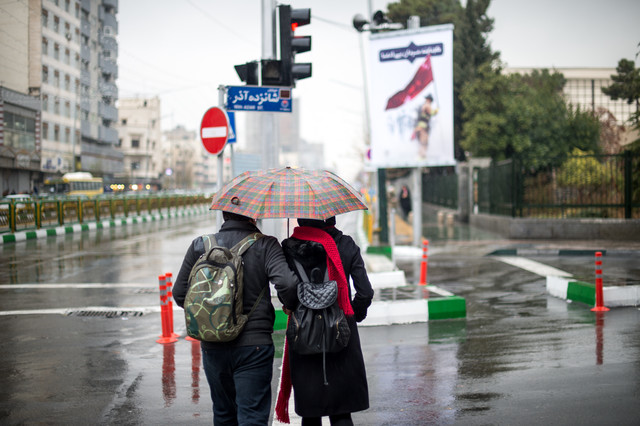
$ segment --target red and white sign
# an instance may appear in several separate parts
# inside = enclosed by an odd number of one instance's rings
[[[227,142],[229,134],[229,120],[225,111],[218,107],[211,107],[203,116],[201,124],[201,138],[203,145],[208,152],[216,155],[222,152]]]

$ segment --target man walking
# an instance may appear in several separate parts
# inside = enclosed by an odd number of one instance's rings
[[[268,290],[257,304],[240,335],[233,341],[223,343],[201,342],[203,365],[211,393],[215,425],[267,425],[271,407],[271,387],[274,353],[272,335],[275,318],[275,312]],[[287,263],[280,245],[275,237],[265,236],[260,238],[243,254],[244,268],[243,313],[248,315],[264,288],[272,282],[284,307],[294,309],[297,304],[296,288],[299,280]],[[224,223],[215,237],[218,245],[230,248],[250,234],[260,232],[254,219],[229,212],[223,212]],[[173,288],[173,296],[178,306],[183,307],[189,284],[189,275],[194,264],[205,251],[203,237],[197,237],[192,242],[185,256]]]

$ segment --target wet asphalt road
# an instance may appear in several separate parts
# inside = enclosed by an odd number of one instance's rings
[[[640,425],[640,311],[635,307],[615,309],[604,314],[593,314],[586,305],[566,302],[546,295],[544,277],[495,260],[487,254],[515,243],[462,227],[430,236],[429,281],[467,299],[467,318],[397,326],[360,328],[369,380],[371,409],[353,416],[358,425],[476,425],[551,424]],[[158,306],[157,275],[177,271],[192,236],[211,230],[198,224],[199,218],[185,218],[2,245],[0,255],[0,424],[124,424],[139,425],[212,423],[209,395],[196,346],[182,339],[171,345],[156,344],[160,331],[160,314],[151,308]],[[604,257],[604,279],[636,285],[640,282],[638,251],[628,251],[621,255]],[[589,280],[594,270],[591,256],[539,256],[532,259],[568,271],[577,278]],[[419,259],[398,259],[398,263],[412,283],[419,269]],[[109,314],[94,307],[118,307],[116,314]],[[176,310],[176,332],[185,330]],[[274,389],[277,384],[279,357],[274,365]],[[276,347],[282,348],[282,333],[275,333]],[[614,244],[603,242],[593,248],[616,248]],[[77,308],[68,315],[60,314],[67,308]]]

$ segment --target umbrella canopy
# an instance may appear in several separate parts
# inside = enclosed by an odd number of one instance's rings
[[[367,210],[366,206],[355,189],[338,176],[328,171],[287,168],[253,171],[248,171],[236,177],[214,194],[211,207],[212,210],[222,210],[254,218],[293,218],[326,219],[339,214],[357,210]]]

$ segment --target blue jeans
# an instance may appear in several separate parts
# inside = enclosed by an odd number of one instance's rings
[[[213,403],[214,425],[218,426],[253,425],[267,426],[271,407],[271,388],[274,354],[274,345],[264,345],[228,347],[212,349],[202,349],[204,370],[209,386]]]

